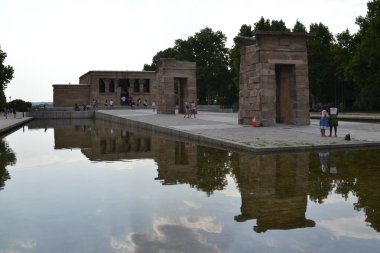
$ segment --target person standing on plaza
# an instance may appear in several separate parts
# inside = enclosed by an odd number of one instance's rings
[[[329,137],[333,136],[332,135],[332,128],[334,128],[335,137],[337,137],[337,132],[338,120],[337,118],[338,114],[338,110],[334,105],[330,108],[329,109],[329,122],[330,132]]]
[[[113,105],[113,99],[110,99],[110,106],[112,109]]]
[[[185,109],[184,118],[187,118],[185,117],[189,118],[190,112],[190,106],[188,102],[186,101],[184,105],[185,108],[183,109]]]
[[[325,133],[328,128],[329,130],[329,124],[327,108],[323,110],[322,109],[321,116],[319,125],[320,127],[321,137],[325,137],[326,136]]]
[[[189,118],[191,118],[191,115],[194,115],[194,118],[196,118],[196,105],[194,101],[192,101],[190,105],[190,109]]]
[[[153,100],[151,105],[153,110],[154,113],[156,109],[156,102]]]

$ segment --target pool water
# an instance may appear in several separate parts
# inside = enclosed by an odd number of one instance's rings
[[[0,142],[0,253],[31,252],[242,252],[380,252],[380,149],[258,154],[232,152],[180,141],[170,136],[155,134],[102,121],[82,120],[56,120],[52,121],[32,121],[26,126],[3,138]]]

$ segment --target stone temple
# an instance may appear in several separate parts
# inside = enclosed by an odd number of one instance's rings
[[[253,37],[236,37],[235,41],[240,44],[239,108],[238,124],[251,124],[255,118],[258,126],[273,126],[279,123],[295,125],[310,125],[309,102],[308,59],[307,54],[306,40],[314,35],[303,33],[278,32],[256,32]],[[53,85],[54,93],[54,107],[72,107],[76,104],[81,105],[90,105],[92,100],[97,100],[101,107],[112,99],[115,106],[121,106],[128,105],[132,101],[141,107],[145,100],[149,106],[153,100],[157,105],[157,112],[163,114],[174,114],[177,104],[179,113],[184,112],[184,101],[197,102],[196,87],[196,66],[195,62],[179,61],[172,59],[161,59],[157,71],[90,71],[79,77],[79,85]]]
[[[104,107],[107,100],[108,106],[112,98],[115,106],[123,106],[130,105],[132,100],[137,107],[140,100],[140,107],[142,107],[145,100],[149,106],[154,100],[157,105],[157,112],[164,114],[175,114],[175,104],[179,105],[179,113],[184,111],[184,101],[196,101],[196,65],[194,62],[182,61],[178,61],[174,59],[161,59],[158,65],[158,71],[90,71],[86,73],[79,78],[79,84],[57,84],[53,85],[53,101],[54,107],[70,107],[74,108],[74,104],[83,105],[91,105],[93,100],[97,100],[99,107]]]
[[[255,118],[259,126],[273,126],[279,123],[298,125],[310,125],[309,104],[309,90],[307,53],[306,40],[314,35],[303,33],[277,32],[256,32],[253,37],[244,37],[238,36],[234,40],[241,45],[240,53],[239,102],[239,124],[251,124],[252,120]]]

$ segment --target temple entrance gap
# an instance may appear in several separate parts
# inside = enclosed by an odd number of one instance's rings
[[[159,65],[157,76],[158,91],[157,94],[157,112],[160,114],[175,114],[176,105],[178,108],[178,113],[184,113],[184,102],[187,101],[192,102],[192,101],[196,102],[196,66],[194,62],[180,61],[173,59],[161,59]]]
[[[187,79],[185,78],[174,78],[174,85],[175,101],[175,105],[177,109],[178,107],[178,113],[184,113],[185,111],[184,104],[186,100],[184,100],[185,95]]]
[[[292,105],[295,101],[295,65],[284,65],[278,64],[275,66],[276,78],[276,123],[292,124],[292,114],[291,116]]]

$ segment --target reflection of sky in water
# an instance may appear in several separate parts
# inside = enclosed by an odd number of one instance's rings
[[[54,130],[46,130],[18,131],[5,139],[17,156],[17,165],[6,167],[11,176],[0,194],[0,253],[23,252],[269,252],[377,252],[380,247],[380,235],[366,225],[364,211],[354,211],[353,204],[358,200],[352,195],[346,200],[339,195],[331,193],[322,205],[308,200],[305,217],[316,222],[316,227],[285,230],[268,230],[263,233],[254,233],[253,228],[256,224],[256,219],[249,219],[244,222],[236,222],[233,217],[241,213],[241,201],[240,192],[232,175],[225,176],[228,183],[224,190],[216,191],[210,196],[186,184],[169,185],[163,186],[159,180],[154,180],[157,176],[157,163],[152,159],[136,159],[128,161],[104,162],[91,162],[77,149],[54,150]]]

